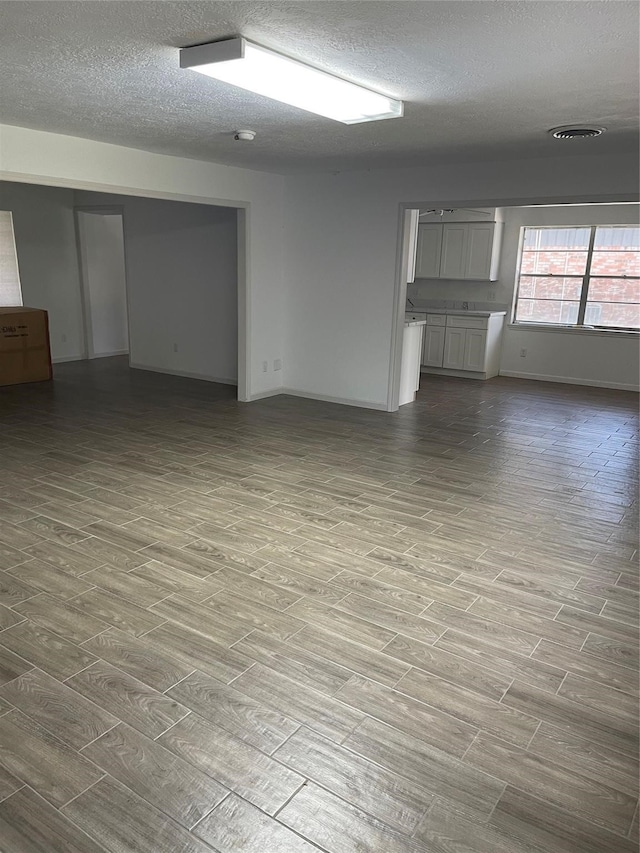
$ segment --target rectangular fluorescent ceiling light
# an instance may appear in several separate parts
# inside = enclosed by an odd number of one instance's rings
[[[403,116],[403,102],[375,92],[257,45],[241,37],[180,49],[180,67],[192,70],[269,98],[348,124],[353,124]]]

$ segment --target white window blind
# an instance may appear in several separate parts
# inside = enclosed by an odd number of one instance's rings
[[[0,211],[0,307],[22,306],[23,302],[20,281],[12,216],[11,211]]]

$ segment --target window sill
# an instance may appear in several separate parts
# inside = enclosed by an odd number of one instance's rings
[[[640,330],[634,331],[611,329],[601,329],[582,327],[553,325],[549,324],[521,323],[507,323],[507,329],[517,331],[546,332],[565,334],[575,334],[579,335],[630,338],[636,339],[640,334]]]

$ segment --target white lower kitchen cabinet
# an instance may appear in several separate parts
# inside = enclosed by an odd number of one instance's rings
[[[464,355],[462,369],[473,371],[485,371],[487,344],[487,332],[473,329],[465,329],[465,340]]]
[[[461,328],[446,328],[443,362],[441,366],[448,369],[464,369],[464,356],[466,341],[466,330]]]
[[[426,366],[433,366],[437,367],[443,365],[443,361],[445,341],[445,326],[428,325],[426,328],[423,351],[422,364]]]
[[[480,379],[485,379],[498,375],[505,312],[477,312],[472,315],[465,312],[454,314],[428,314],[425,334],[421,371]]]

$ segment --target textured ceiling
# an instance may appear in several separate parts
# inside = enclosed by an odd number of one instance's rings
[[[379,168],[569,154],[616,153],[636,149],[638,142],[638,5],[634,2],[548,2],[544,0],[476,0],[453,2],[312,2],[113,2],[0,2],[0,121],[154,151],[278,172]],[[178,48],[238,34],[405,100],[405,118],[347,126],[270,101],[178,67]],[[596,139],[558,142],[544,132],[552,126],[580,122],[603,124],[610,132]],[[233,130],[248,127],[259,133],[254,143],[233,142]]]

